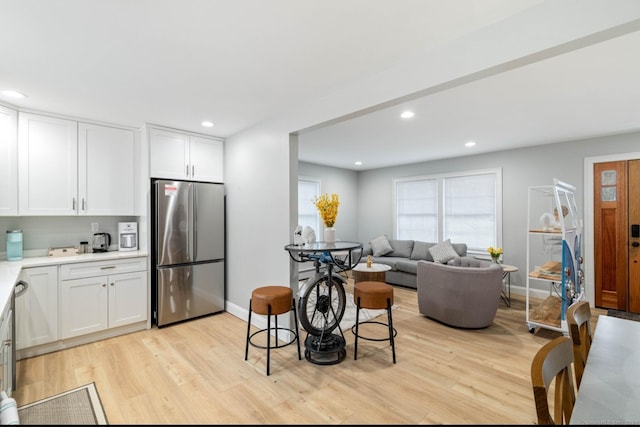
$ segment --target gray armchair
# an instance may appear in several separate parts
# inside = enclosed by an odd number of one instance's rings
[[[498,264],[469,257],[459,257],[446,264],[424,261],[419,261],[417,265],[417,292],[419,313],[450,326],[464,328],[476,329],[488,327],[493,321],[496,315],[502,289],[503,268]]]

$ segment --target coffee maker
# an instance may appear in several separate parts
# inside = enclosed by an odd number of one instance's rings
[[[118,251],[136,251],[138,248],[138,237],[137,222],[118,222]]]

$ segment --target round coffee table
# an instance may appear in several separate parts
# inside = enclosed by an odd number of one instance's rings
[[[391,270],[391,267],[384,264],[374,263],[368,268],[366,263],[359,263],[352,269],[354,278],[354,283],[369,281],[381,282],[386,283],[385,272]]]

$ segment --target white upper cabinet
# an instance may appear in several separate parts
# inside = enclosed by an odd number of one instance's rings
[[[18,209],[18,183],[17,128],[17,111],[0,106],[0,182],[2,182],[2,191],[0,191],[0,216],[12,216],[17,215]]]
[[[149,128],[150,176],[156,178],[216,182],[223,182],[223,142],[217,139],[185,134],[163,129]]]
[[[77,122],[69,120],[20,112],[19,117],[18,143],[19,199],[19,214],[24,215],[75,215],[78,207],[77,192]]]
[[[190,150],[191,170],[192,174],[191,179],[198,181],[217,182],[223,182],[223,142],[218,140],[200,137],[190,136]]]
[[[131,130],[84,123],[79,123],[78,165],[79,177],[78,183],[79,215],[130,215],[135,214],[135,198],[137,185],[135,161],[139,161],[136,140],[136,133]]]
[[[19,113],[18,139],[19,215],[136,215],[136,195],[140,185],[136,172],[136,164],[140,162],[139,145],[139,132],[131,130],[26,113]]]
[[[150,128],[149,133],[150,149],[150,171],[151,177],[174,179],[179,179],[181,180],[190,178],[189,151],[189,136],[182,134],[154,128]]]

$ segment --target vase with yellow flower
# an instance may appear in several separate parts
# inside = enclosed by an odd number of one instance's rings
[[[330,194],[324,193],[314,199],[313,201],[323,221],[325,227],[324,234],[324,241],[327,243],[335,243],[336,239],[336,232],[334,225],[337,218],[339,202],[339,195],[335,193]]]
[[[499,263],[500,256],[503,254],[503,249],[500,247],[495,248],[491,245],[487,250],[491,257],[493,263]]]

